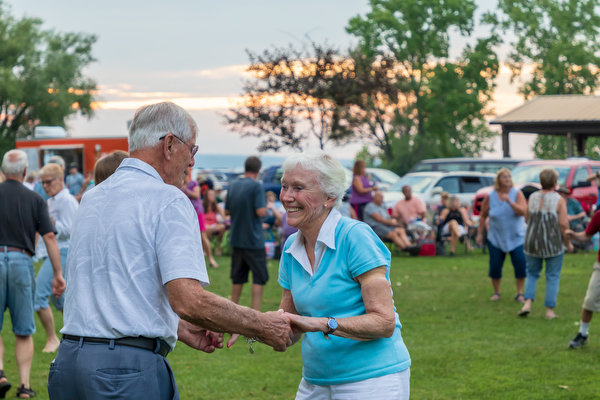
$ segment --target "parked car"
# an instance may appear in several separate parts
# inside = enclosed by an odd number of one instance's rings
[[[448,172],[453,171],[475,171],[493,173],[497,172],[500,169],[505,167],[510,169],[519,163],[530,160],[522,159],[505,158],[501,159],[488,159],[476,158],[461,157],[457,158],[450,158],[428,159],[421,161],[411,168],[410,173],[416,172],[437,171],[444,171]]]
[[[481,188],[493,184],[495,174],[476,172],[419,172],[407,174],[399,181],[383,192],[385,205],[388,209],[392,208],[398,201],[405,199],[401,188],[407,185],[411,187],[413,196],[420,198],[431,208],[436,209],[441,200],[440,194],[445,191],[459,198],[462,205],[470,205],[476,192]]]
[[[385,190],[390,186],[402,178],[395,173],[387,169],[377,168],[366,168],[366,171],[369,176],[370,181],[380,189]]]
[[[600,171],[600,161],[595,161],[584,158],[570,158],[566,160],[539,160],[520,163],[511,170],[512,179],[515,187],[523,191],[527,200],[530,194],[540,189],[539,175],[542,170],[549,168],[553,168],[558,172],[559,176],[558,185],[567,185],[572,191],[572,197],[579,201],[586,212],[597,202],[598,194],[598,190],[596,182],[589,182],[585,179],[590,175]],[[483,201],[489,194],[493,190],[492,186],[480,189],[475,195],[473,211],[473,215],[479,215]]]

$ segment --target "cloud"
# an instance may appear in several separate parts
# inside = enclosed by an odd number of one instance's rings
[[[95,106],[98,108],[108,110],[135,110],[142,106],[165,101],[170,101],[177,104],[187,110],[209,110],[207,109],[222,110],[227,109],[232,106],[232,102],[241,100],[237,98],[221,97],[199,97],[175,98],[155,97],[142,100],[110,101],[96,103]]]

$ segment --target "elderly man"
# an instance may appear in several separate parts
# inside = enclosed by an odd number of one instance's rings
[[[412,255],[418,254],[420,250],[419,246],[414,246],[410,243],[405,230],[397,220],[390,217],[388,212],[383,203],[383,194],[377,190],[373,196],[373,200],[365,206],[363,214],[364,218],[364,222],[368,224],[379,237],[384,240],[390,240],[399,248],[408,252]]]
[[[75,197],[71,195],[64,185],[64,174],[62,168],[57,164],[49,163],[40,170],[40,178],[45,191],[49,199],[47,200],[50,217],[55,226],[62,267],[66,265],[69,243],[73,221],[79,204]],[[35,253],[43,262],[36,279],[36,294],[34,308],[46,332],[47,342],[42,352],[46,353],[55,352],[59,346],[60,342],[56,334],[53,315],[49,305],[49,297],[57,310],[62,311],[64,297],[50,297],[52,293],[51,283],[53,277],[51,263],[44,242],[39,242]]]
[[[35,283],[31,256],[34,252],[36,236],[36,232],[40,234],[47,248],[52,267],[52,288],[54,295],[61,296],[65,288],[65,283],[62,275],[59,250],[55,235],[54,227],[49,215],[46,203],[39,195],[25,187],[22,183],[26,176],[28,163],[26,153],[20,150],[12,150],[3,155],[2,170],[6,177],[6,181],[0,184],[0,309],[3,313],[0,317],[0,330],[3,320],[4,310],[9,309],[14,333],[16,338],[15,357],[20,376],[20,386],[17,391],[17,396],[25,395],[32,398],[36,393],[30,388],[29,379],[34,347],[31,335],[35,332],[34,311]],[[4,347],[0,339],[0,398],[4,398],[11,386],[3,371],[3,361]]]
[[[108,179],[84,195],[74,222],[66,270],[67,290],[65,298],[63,338],[55,362],[51,363],[48,384],[50,399],[180,399],[172,371],[166,358],[178,339],[193,348],[207,352],[223,347],[222,335],[213,332],[234,332],[257,339],[279,351],[284,351],[291,343],[290,319],[282,312],[262,313],[240,306],[203,289],[209,283],[203,256],[199,226],[195,211],[189,199],[179,190],[198,150],[196,143],[197,127],[190,115],[174,103],[164,102],[143,107],[137,110],[130,127],[129,140],[130,155]]]
[[[423,200],[412,196],[412,191],[410,186],[406,185],[401,189],[405,197],[402,201],[397,202],[393,209],[392,216],[395,218],[401,218],[405,226],[407,226],[419,219],[423,221],[425,220],[426,210],[426,206]]]

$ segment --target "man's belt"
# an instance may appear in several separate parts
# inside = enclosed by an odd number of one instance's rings
[[[8,246],[0,246],[0,252],[20,252],[30,257],[33,255],[28,251],[20,248]]]
[[[114,340],[114,345],[121,346],[134,347],[154,352],[164,357],[170,352],[170,347],[163,339],[154,339],[143,337],[127,337],[116,339],[99,338],[91,337],[83,337],[64,334],[63,337],[64,340],[74,341],[79,342],[82,338],[84,343],[90,343],[109,344]]]

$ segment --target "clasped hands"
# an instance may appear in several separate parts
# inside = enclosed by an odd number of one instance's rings
[[[294,336],[307,332],[312,332],[325,331],[326,323],[326,318],[318,318],[304,317],[296,314],[292,314],[280,309],[275,312],[268,312],[262,315],[267,321],[263,324],[264,330],[256,337],[257,341],[270,346],[276,351],[283,352],[295,342]],[[240,334],[232,334],[227,343],[228,348],[232,346],[239,338]]]

